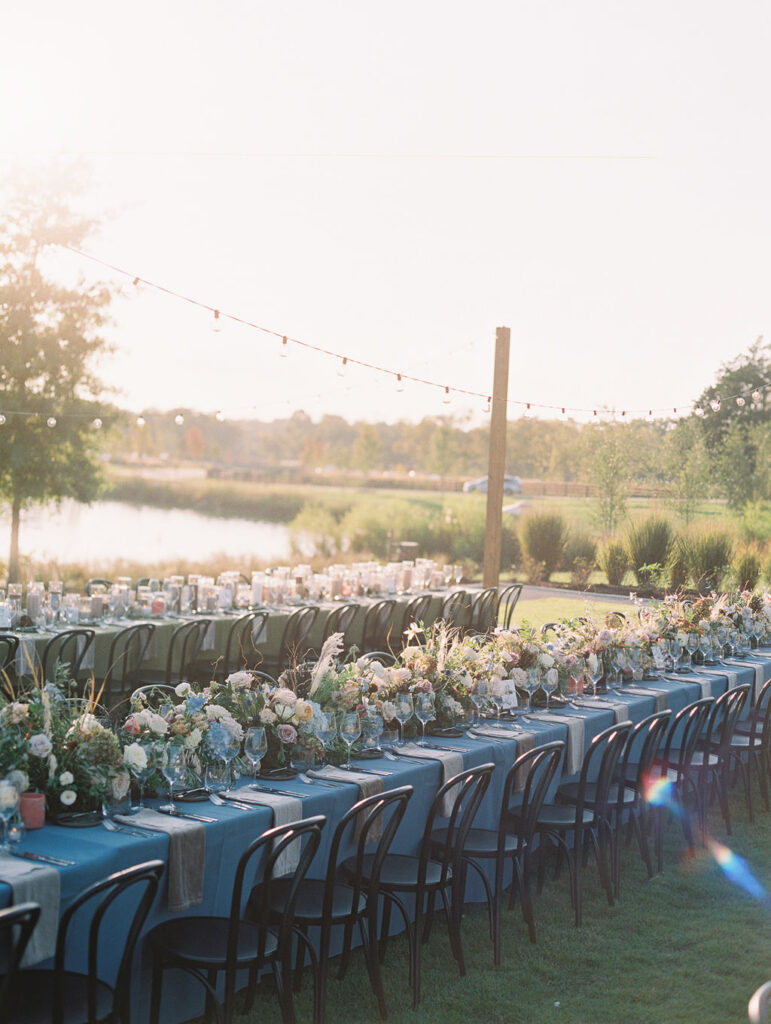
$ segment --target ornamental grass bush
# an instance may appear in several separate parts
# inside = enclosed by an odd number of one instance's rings
[[[686,536],[683,543],[683,557],[691,582],[700,593],[706,593],[718,589],[721,579],[731,565],[733,550],[733,542],[731,537],[726,531],[706,529],[694,531]]]
[[[684,541],[682,537],[677,537],[672,547],[664,576],[668,586],[669,591],[675,593],[684,589],[688,580],[688,568],[685,560],[684,547]]]
[[[734,556],[732,566],[732,574],[739,589],[744,590],[754,590],[760,579],[762,564],[760,551],[756,548],[749,546],[738,551]]]
[[[608,540],[600,549],[598,553],[598,563],[601,570],[605,574],[610,586],[621,586],[625,575],[629,567],[629,557],[627,549],[623,542],[616,540]]]
[[[567,538],[567,527],[564,519],[561,515],[553,513],[531,512],[520,521],[519,538],[526,576],[529,582],[548,582],[551,576],[563,562],[565,546]]]
[[[627,531],[627,548],[632,570],[639,586],[650,586],[656,581],[662,569],[667,565],[674,538],[672,528],[668,520],[655,516],[650,516],[639,522],[630,524]]]
[[[571,529],[569,533],[565,544],[562,568],[570,573],[570,584],[577,588],[585,588],[588,584],[592,573],[597,563],[597,545],[595,540],[585,531],[578,529]]]

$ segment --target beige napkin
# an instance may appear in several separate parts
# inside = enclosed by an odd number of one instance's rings
[[[516,739],[519,734],[515,732],[511,729],[489,725],[474,725],[473,732],[478,735],[494,738]]]
[[[170,838],[168,873],[168,908],[170,912],[181,912],[202,903],[205,856],[205,830],[202,823],[160,813],[145,807],[134,815],[116,815],[116,821],[166,833]]]
[[[10,885],[13,893],[13,906],[30,901],[40,904],[41,914],[25,952],[22,962],[24,968],[52,958],[55,952],[60,908],[60,875],[56,867],[21,859],[8,855],[0,854],[0,880]]]
[[[350,771],[328,765],[314,772],[316,776],[336,781],[341,781],[349,783],[353,782],[359,787],[360,800],[376,794],[381,794],[384,789],[383,780],[380,776],[358,773],[354,770]],[[369,840],[373,842],[379,840],[382,834],[382,818],[379,818],[369,833]],[[364,823],[364,820],[360,814],[354,828],[354,841],[357,841]]]
[[[534,734],[522,732],[517,735],[517,756],[530,752],[533,749],[535,741]],[[528,767],[522,767],[517,772],[515,776],[514,791],[518,793],[524,790],[529,771]]]
[[[565,762],[566,770],[569,775],[578,774],[581,770],[584,753],[585,731],[585,719],[575,716],[563,716],[545,712],[541,714],[535,714],[531,716],[540,721],[557,723],[566,725],[568,730],[567,743],[565,754]]]
[[[35,675],[40,669],[40,660],[36,652],[35,642],[32,637],[23,635],[19,637],[19,645],[17,649],[15,660],[15,671],[18,678],[24,675]]]
[[[732,689],[739,685],[739,673],[723,667],[715,669],[701,667],[701,672],[705,673],[710,676],[722,676],[727,677],[728,682],[727,689]]]
[[[463,771],[463,755],[456,752],[439,750],[434,748],[419,746],[415,744],[406,744],[398,750],[406,754],[411,754],[436,760],[442,763],[443,768],[442,783],[446,782]],[[441,812],[444,817],[450,816],[455,799],[454,787],[445,794],[442,803]],[[510,732],[508,738],[514,738]]]
[[[654,711],[658,712],[666,709],[668,705],[668,695],[666,691],[642,688],[635,686],[625,686],[625,692],[640,696],[654,697]],[[677,681],[699,682],[701,686],[701,681],[696,678],[688,678],[684,676],[680,676]],[[704,693],[704,687],[702,684],[702,693]]]
[[[256,805],[267,806],[273,809],[273,828],[296,822],[303,818],[302,801],[299,797],[295,798],[247,788],[241,788],[235,791],[239,801]],[[299,861],[300,851],[300,843],[294,842],[287,846],[276,862],[273,875],[278,876],[292,874],[295,870]]]
[[[734,663],[745,665],[745,667],[752,667],[755,674],[755,678],[753,692],[753,700],[756,699],[765,681],[765,663],[768,659],[767,658],[762,661],[757,660],[759,657],[756,652],[752,657],[752,661],[738,661]]]

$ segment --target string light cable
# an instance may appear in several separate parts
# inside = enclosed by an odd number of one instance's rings
[[[95,255],[72,246],[61,244],[60,248],[99,265],[132,281],[134,286],[141,285],[210,313],[213,318],[213,328],[218,331],[225,320],[244,326],[280,340],[280,354],[285,355],[289,344],[336,360],[339,374],[348,366],[358,366],[393,378],[397,390],[402,390],[404,381],[436,389],[441,392],[443,402],[447,404],[452,393],[484,401],[486,411],[490,401],[489,392],[482,392],[447,384],[389,368],[317,345],[254,322],[179,292],[113,264]],[[526,415],[533,410],[555,412],[563,417],[570,413],[590,414],[597,423],[599,406],[595,408],[573,407],[561,404],[550,405],[506,397],[506,405],[520,407]],[[688,401],[679,406],[650,407],[620,410],[621,422],[628,422],[627,416],[641,415],[649,419],[656,413],[667,415],[690,409],[698,416],[705,416],[707,412],[696,403]],[[735,402],[742,409],[750,400],[757,405],[771,386],[770,379],[742,393],[712,400],[709,404],[713,412],[718,412],[723,403]],[[0,427],[8,415],[36,416],[44,414],[3,409],[0,413]],[[101,419],[92,417],[94,427],[101,427]],[[140,426],[147,421],[140,415],[136,422]],[[179,413],[174,419],[180,426],[183,418]],[[87,417],[85,413],[68,415]]]

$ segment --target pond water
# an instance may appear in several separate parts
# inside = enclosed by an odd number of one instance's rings
[[[289,530],[285,525],[241,519],[227,519],[205,516],[191,510],[165,509],[114,502],[101,502],[85,505],[67,499],[58,506],[33,507],[21,514],[20,551],[36,559],[95,564],[121,559],[150,563],[171,558],[201,560],[220,554],[232,557],[247,556],[255,566],[286,558],[290,553]],[[0,542],[6,549],[10,534],[10,512],[0,513],[0,534],[7,539]]]

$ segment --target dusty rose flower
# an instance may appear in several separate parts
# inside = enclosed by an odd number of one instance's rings
[[[280,740],[283,744],[290,744],[295,742],[297,737],[297,731],[294,726],[285,723],[278,726],[277,733]]]

